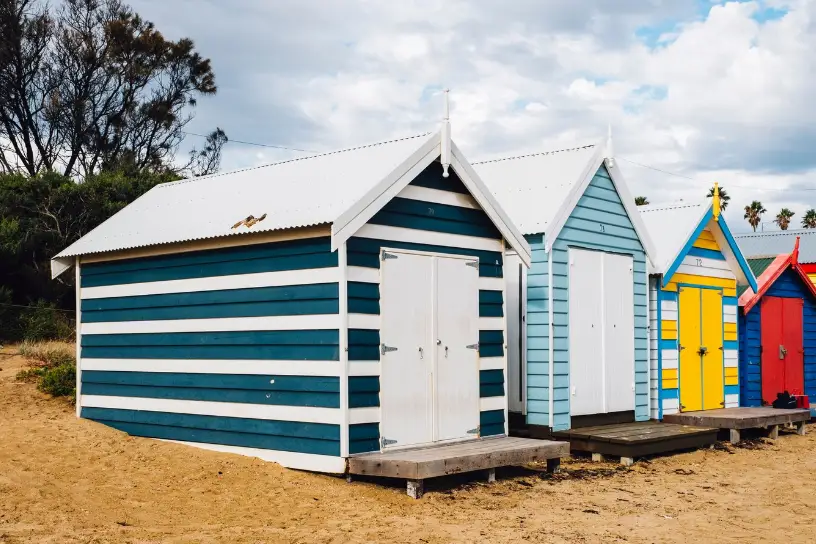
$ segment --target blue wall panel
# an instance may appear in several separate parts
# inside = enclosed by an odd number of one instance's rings
[[[525,236],[533,249],[533,265],[528,276],[527,330],[528,336],[527,356],[528,364],[528,424],[550,426],[550,402],[553,402],[552,426],[554,430],[570,429],[569,384],[569,317],[568,252],[570,247],[596,250],[631,255],[634,263],[635,369],[636,400],[635,415],[637,420],[649,419],[648,364],[648,307],[645,251],[605,167],[601,166],[584,193],[555,241],[549,256],[544,252],[544,235],[538,234]],[[553,349],[553,398],[550,400],[549,381],[550,366],[549,348]],[[552,305],[553,337],[548,334],[550,305]],[[552,259],[552,276],[548,274],[548,259]]]

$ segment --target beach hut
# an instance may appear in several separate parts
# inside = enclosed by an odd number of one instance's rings
[[[640,206],[640,213],[658,250],[650,279],[651,405],[650,412],[653,419],[663,419],[664,415],[739,406],[737,286],[744,285],[756,288],[755,278],[734,239],[721,212],[718,191],[713,198],[700,203],[681,202],[667,205]]]
[[[647,262],[652,246],[641,218],[613,156],[610,137],[605,143],[479,162],[473,166],[532,246],[533,263],[528,274],[516,256],[508,255],[508,311],[509,345],[508,394],[514,425],[525,426],[531,434],[547,436],[556,431],[606,422],[622,422],[648,420],[648,341]]]
[[[740,384],[741,405],[752,407],[772,404],[779,393],[805,394],[816,402],[816,288],[799,262],[799,237],[792,252],[775,258],[749,259],[749,264],[757,277],[757,292],[748,287],[739,297],[739,366],[742,377]]]
[[[734,237],[744,256],[749,261],[766,259],[770,261],[774,260],[778,255],[787,254],[797,238],[800,239],[799,248],[799,266],[808,276],[811,281],[816,283],[816,229],[793,229],[785,231],[777,231],[757,232],[742,234],[735,234]]]
[[[138,436],[171,440],[222,451],[244,453],[299,469],[343,473],[348,456],[366,452],[450,443],[506,434],[504,280],[503,251],[511,247],[525,265],[530,263],[530,247],[451,140],[448,120],[439,132],[231,172],[158,185],[56,256],[51,263],[54,277],[75,266],[77,309],[77,414]]]

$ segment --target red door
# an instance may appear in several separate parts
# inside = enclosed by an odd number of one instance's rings
[[[762,382],[762,400],[769,405],[776,399],[778,393],[786,391],[792,394],[803,393],[804,386],[803,343],[803,300],[795,298],[763,297],[761,306]]]

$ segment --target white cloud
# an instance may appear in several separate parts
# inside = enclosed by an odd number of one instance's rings
[[[450,86],[454,136],[471,158],[493,157],[599,140],[612,122],[619,156],[691,177],[694,181],[620,162],[636,193],[648,195],[652,201],[699,198],[716,179],[733,195],[728,217],[734,228],[745,228],[739,210],[752,199],[761,199],[770,211],[787,205],[799,213],[816,202],[816,191],[801,191],[813,182],[816,109],[811,105],[816,89],[816,8],[814,0],[768,0],[749,2],[712,2],[707,13],[699,14],[699,2],[606,0],[519,0],[503,4],[485,0],[391,2],[342,0],[269,2],[244,0],[240,10],[228,4],[184,1],[134,0],[135,9],[172,36],[191,35],[204,55],[212,57],[221,90],[218,98],[202,101],[197,121],[203,129],[219,124],[234,138],[311,149],[327,150],[435,129],[441,113],[440,88]],[[255,164],[257,149],[228,148],[223,165],[229,168]],[[782,17],[763,18],[767,8],[788,10]],[[647,35],[654,49],[637,37]]]

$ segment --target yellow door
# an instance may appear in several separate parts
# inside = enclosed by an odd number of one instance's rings
[[[724,363],[723,340],[723,321],[722,292],[710,289],[701,289],[702,319],[702,346],[706,349],[702,359],[703,389],[703,410],[724,408]]]
[[[703,409],[702,386],[702,375],[701,358],[699,354],[701,343],[701,288],[680,287],[678,295],[679,301],[678,331],[679,345],[679,398],[681,411],[694,411]]]

